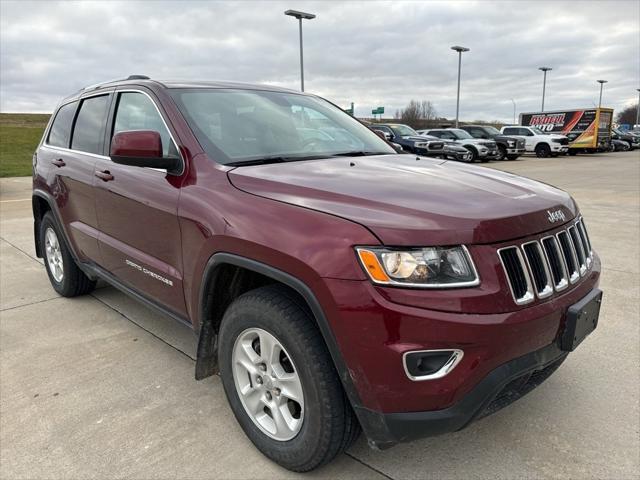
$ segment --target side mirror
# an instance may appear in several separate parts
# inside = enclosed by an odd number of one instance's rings
[[[180,163],[179,159],[175,158],[163,158],[162,140],[159,133],[155,131],[145,130],[136,130],[134,131],[125,131],[119,132],[114,135],[111,143],[110,156],[113,162],[119,164],[132,166],[165,169],[169,172],[173,172],[179,169]]]

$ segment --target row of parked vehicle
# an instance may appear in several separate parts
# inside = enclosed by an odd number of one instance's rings
[[[422,155],[465,162],[488,162],[492,160],[515,160],[524,153],[533,153],[542,158],[568,154],[574,155],[580,153],[580,149],[569,149],[570,139],[565,135],[545,132],[534,126],[504,126],[500,130],[488,125],[466,125],[459,128],[441,128],[416,130],[404,124],[386,123],[368,125],[371,129],[390,142],[399,150]],[[640,135],[630,132],[623,132],[613,127],[610,140],[600,151],[626,151],[640,147]]]

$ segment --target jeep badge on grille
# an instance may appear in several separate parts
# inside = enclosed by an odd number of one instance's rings
[[[555,223],[559,221],[564,221],[565,219],[565,214],[560,210],[551,211],[547,211],[548,215],[548,219],[551,223]]]

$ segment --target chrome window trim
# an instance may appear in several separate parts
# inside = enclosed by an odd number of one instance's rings
[[[179,173],[174,173],[170,175],[181,176],[185,170],[185,161],[181,151],[175,139],[155,101],[148,93],[142,90],[138,89],[129,88],[121,90],[117,90],[115,86],[107,90],[102,90],[81,95],[80,97],[61,104],[57,107],[52,117],[42,138],[41,147],[90,156],[113,162],[109,156],[106,156],[69,148],[55,146],[48,144],[48,137],[56,113],[64,106],[74,102],[78,102],[79,106],[84,99],[105,95],[123,93],[140,93],[146,96],[151,101],[160,117],[180,157],[182,167]],[[166,169],[144,167],[146,169],[161,172],[169,174]],[[117,115],[117,111],[114,111],[114,116],[112,120],[115,121],[115,115]],[[75,117],[73,123],[75,126]],[[70,143],[72,139],[70,136]]]
[[[556,233],[556,237],[560,246],[563,244],[560,240],[560,235],[564,233],[567,235],[571,255],[577,268],[575,272],[568,272],[568,264],[567,267],[567,271],[570,276],[569,280],[571,284],[575,284],[579,280],[580,276],[580,271],[579,273],[580,268],[570,235],[567,230],[563,230]],[[564,252],[562,249],[563,261],[565,261],[564,256]]]
[[[111,160],[110,157],[102,155],[92,153],[68,148],[54,146],[46,144],[44,144],[40,147],[46,149],[55,150],[72,153],[84,155],[105,160]]]
[[[548,263],[551,271],[550,261],[548,257],[547,249],[544,244],[544,240],[548,240],[552,241],[555,246],[560,261],[560,265],[562,272],[562,277],[561,281],[557,284],[554,283],[554,287],[555,291],[559,292],[565,289],[569,286],[569,281],[568,268],[566,265],[565,259],[558,240],[554,235],[548,235],[550,236],[543,237],[540,242]],[[551,278],[553,281],[553,276]]]
[[[133,88],[117,89],[113,92],[117,96],[121,93],[140,93],[146,96],[151,101],[168,133],[180,158],[182,167],[179,173],[173,173],[170,175],[180,176],[184,173],[186,165],[185,160],[179,147],[163,115],[155,101],[148,93],[143,90]],[[168,174],[167,169],[159,169],[153,168],[152,170],[165,172]],[[115,122],[117,115],[117,109],[114,110],[113,122]],[[110,126],[113,130],[113,125]]]
[[[521,247],[526,264],[529,270],[529,274],[532,280],[532,283],[535,287],[535,280],[532,267],[525,249],[525,246],[530,245],[534,245],[538,251],[540,256],[547,279],[547,282],[541,293],[540,291],[539,293],[536,286],[534,289],[537,297],[540,299],[546,298],[553,294],[554,290],[547,260],[543,250],[540,244],[537,240],[521,243]]]
[[[434,380],[442,378],[449,374],[460,362],[464,355],[463,351],[459,349],[436,349],[432,350],[416,350],[408,351],[403,353],[402,361],[404,370],[408,378],[413,381],[423,381]],[[431,353],[433,352],[451,352],[451,356],[439,370],[431,374],[416,376],[411,375],[407,367],[406,359],[409,354],[418,353]]]
[[[535,295],[533,291],[528,269],[523,258],[520,248],[516,245],[512,245],[501,248],[497,251],[500,262],[504,271],[507,282],[511,291],[512,297],[517,305],[524,305],[530,303],[535,299]],[[513,290],[512,282],[511,282],[505,265],[500,254],[503,250],[515,249],[517,254],[518,260],[523,271],[527,287],[527,291],[521,298],[517,298]]]
[[[579,234],[575,227],[575,224],[567,228],[567,231],[569,235],[570,240],[574,247],[577,251],[579,249],[585,259],[584,264],[580,265],[579,266],[580,275],[581,277],[585,275],[587,271],[587,259],[588,255],[585,253],[579,238]],[[573,235],[570,234],[572,229],[575,231],[579,241],[576,243],[574,240]],[[577,259],[577,254],[576,257]]]

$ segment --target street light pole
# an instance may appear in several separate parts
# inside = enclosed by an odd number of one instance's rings
[[[516,123],[516,103],[514,99],[512,97],[511,100],[513,104],[513,125],[517,124]]]
[[[552,68],[550,67],[539,67],[539,70],[543,71],[543,85],[542,100],[541,111],[544,112],[545,93],[546,91],[546,80],[547,72],[552,70]]]
[[[310,20],[315,18],[316,15],[299,11],[293,10],[286,10],[284,14],[298,19],[299,23],[299,36],[300,64],[301,88],[302,93],[304,91],[304,73],[303,50],[303,43],[302,24],[302,20],[306,19]]]
[[[461,72],[461,59],[462,53],[471,50],[465,47],[459,46],[452,46],[451,49],[459,53],[458,66],[457,94],[456,110],[456,114],[455,127],[458,128],[459,124],[459,110],[460,94]]]
[[[636,121],[636,125],[640,125],[640,92],[640,88],[636,90],[639,92],[638,95],[638,99],[637,112]]]
[[[602,97],[603,89],[603,85],[609,81],[605,80],[597,80],[598,83],[600,83],[600,93],[598,107],[599,109],[601,106]]]

